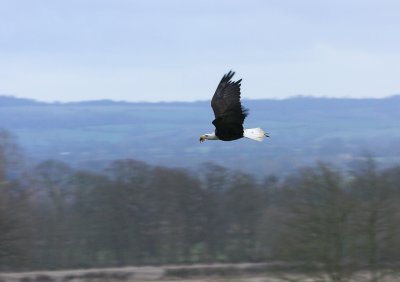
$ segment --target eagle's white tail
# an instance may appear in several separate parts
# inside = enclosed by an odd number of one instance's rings
[[[268,135],[265,131],[260,128],[253,128],[251,129],[244,129],[244,137],[261,142],[262,141],[263,141],[265,137],[268,137]]]

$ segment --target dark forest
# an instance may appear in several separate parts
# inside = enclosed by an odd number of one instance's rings
[[[261,180],[243,172],[228,169],[212,163],[204,163],[196,172],[150,165],[131,159],[114,161],[104,172],[92,172],[76,169],[62,162],[50,160],[29,166],[11,134],[1,130],[0,141],[0,270],[61,269],[135,265],[189,264],[193,263],[278,261],[301,267],[305,270],[321,269],[333,277],[343,277],[361,269],[368,269],[377,276],[396,268],[400,258],[400,166],[380,169],[372,158],[366,158],[344,172],[327,163],[317,163],[313,166],[300,169],[292,175],[282,178],[267,174]]]

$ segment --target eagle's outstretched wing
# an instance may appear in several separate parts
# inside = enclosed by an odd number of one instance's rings
[[[223,115],[228,111],[234,108],[240,107],[240,93],[241,79],[235,82],[231,80],[235,73],[231,71],[224,75],[219,84],[211,101],[211,106],[214,112],[215,118],[217,118]]]
[[[231,81],[231,80],[235,73],[231,71],[224,75],[219,84],[211,101],[211,106],[214,112],[215,118],[213,122],[216,128],[216,133],[220,139],[239,138],[243,136],[243,122],[247,115],[247,110],[241,104],[240,99],[241,92],[240,94],[241,79],[237,81]]]

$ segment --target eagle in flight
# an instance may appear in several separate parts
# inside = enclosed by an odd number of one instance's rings
[[[231,80],[235,73],[235,72],[230,71],[223,76],[219,84],[211,101],[211,106],[214,112],[215,118],[213,122],[212,122],[215,127],[214,133],[200,135],[200,142],[204,142],[206,140],[215,140],[230,141],[239,139],[244,137],[258,141],[263,141],[265,137],[269,137],[267,133],[260,128],[244,129],[243,124],[245,119],[248,114],[248,110],[241,105],[240,96],[240,88],[242,79],[235,81]]]

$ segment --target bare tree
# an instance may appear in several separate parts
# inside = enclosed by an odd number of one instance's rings
[[[21,187],[17,180],[19,175],[19,169],[18,164],[20,157],[16,143],[10,134],[6,131],[0,129],[0,267],[8,267],[12,266],[23,265],[28,255],[29,231],[29,222],[27,210],[29,203],[29,193]]]
[[[299,176],[292,179],[286,183],[290,192],[287,196],[291,199],[288,203],[287,210],[288,215],[285,224],[284,236],[281,242],[283,255],[287,260],[299,263],[303,267],[299,270],[303,272],[311,271],[311,277],[320,274],[319,281],[345,282],[349,281],[355,269],[352,269],[353,243],[349,218],[352,211],[352,205],[344,187],[344,181],[343,176],[325,164],[320,163],[317,167],[308,169],[302,170]]]
[[[352,192],[354,196],[357,208],[354,217],[354,223],[358,236],[358,249],[360,253],[360,257],[364,258],[367,268],[370,273],[370,282],[376,282],[382,281],[385,276],[392,273],[392,268],[390,263],[392,259],[390,255],[397,239],[399,235],[398,200],[388,177],[382,172],[377,169],[377,163],[371,158],[369,158],[361,163],[353,173]]]

